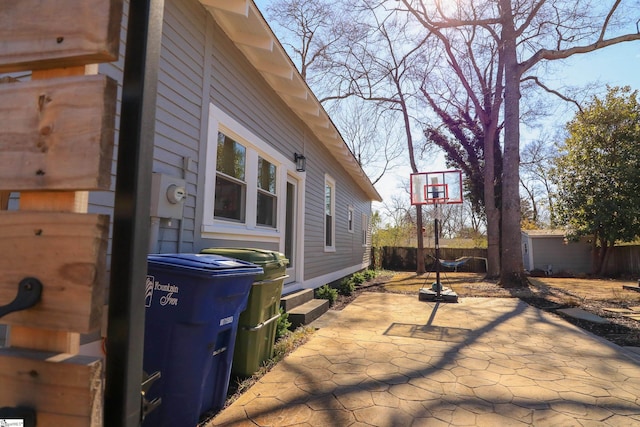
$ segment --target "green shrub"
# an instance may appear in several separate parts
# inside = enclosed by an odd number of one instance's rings
[[[351,281],[356,285],[359,285],[365,282],[366,281],[365,276],[363,272],[356,272],[358,273],[354,273],[351,277]]]
[[[280,316],[277,322],[275,337],[275,341],[276,340],[289,334],[290,333],[289,328],[291,326],[291,322],[287,319],[289,314],[284,312],[283,308],[279,308]]]
[[[349,278],[344,278],[340,283],[337,289],[339,294],[347,296],[351,295],[354,291],[356,287],[355,283]]]
[[[377,276],[377,272],[375,270],[367,269],[369,270],[365,270],[363,274],[364,274],[365,280],[367,281],[371,280]]]
[[[337,299],[338,295],[338,291],[336,289],[332,288],[327,284],[326,284],[316,290],[315,293],[317,298],[322,299],[328,299],[331,307]]]

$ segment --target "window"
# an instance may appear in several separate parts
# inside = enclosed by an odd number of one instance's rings
[[[255,193],[256,219],[255,225],[275,228],[277,224],[277,168],[275,164],[258,155],[255,150],[249,150],[244,146],[222,132],[218,132],[216,160],[216,178],[215,187],[214,218],[241,223],[246,223],[247,204],[247,191]],[[248,186],[246,176],[254,176],[256,186]],[[248,200],[253,201],[252,196]]]
[[[277,200],[276,193],[276,166],[261,157],[258,157],[258,172],[257,195],[257,213],[256,224],[265,226],[276,227]]]
[[[300,188],[304,188],[304,175],[297,174],[293,159],[282,153],[217,106],[210,104],[206,155],[204,167],[205,171],[202,212],[202,238],[241,242],[260,242],[284,250],[287,231],[287,183],[289,177],[302,183]],[[296,217],[288,220],[294,224],[303,220],[303,200],[298,200],[295,209]]]
[[[348,227],[348,231],[351,233],[353,233],[354,229],[353,220],[354,210],[352,206],[349,206],[348,208],[347,223]]]
[[[214,213],[214,217],[245,223],[246,190],[245,174],[246,154],[246,148],[232,139],[219,132],[217,141],[216,171]]]
[[[325,175],[325,201],[324,205],[325,221],[325,250],[331,251],[335,250],[334,236],[335,232],[335,223],[334,219],[335,207],[335,181],[331,178]]]
[[[369,219],[367,215],[366,214],[362,214],[362,246],[366,246],[368,242],[369,221]]]

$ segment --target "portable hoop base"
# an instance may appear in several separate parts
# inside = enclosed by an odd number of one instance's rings
[[[438,292],[430,289],[424,288],[419,290],[419,301],[436,302],[443,302],[458,303],[458,295],[452,290],[448,288],[442,288],[438,296]]]

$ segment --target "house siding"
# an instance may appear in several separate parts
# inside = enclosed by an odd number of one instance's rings
[[[362,213],[371,216],[371,202],[364,192],[315,136],[301,119],[295,115],[231,41],[201,4],[195,0],[166,0],[165,5],[163,31],[159,62],[157,103],[154,146],[153,171],[185,179],[187,193],[182,220],[161,220],[156,247],[158,252],[197,252],[206,247],[243,245],[278,251],[278,244],[271,242],[234,241],[202,235],[204,200],[205,190],[205,175],[207,150],[209,106],[213,104],[292,162],[294,152],[304,153],[308,160],[304,191],[304,280],[317,279],[313,287],[336,272],[354,272],[369,264],[369,248],[362,245]],[[324,173],[331,175],[336,181],[336,205],[335,252],[324,252]],[[121,92],[125,50],[128,3],[125,3],[122,27],[120,61],[100,65],[100,72],[119,81],[116,125],[119,129]],[[114,177],[111,192],[95,192],[90,195],[90,210],[111,215],[113,210],[116,166],[114,159],[112,171]],[[347,231],[347,205],[354,207],[354,233]]]
[[[321,147],[315,145],[307,149],[307,165],[313,163],[312,167],[307,168],[308,177],[307,182],[305,229],[305,280],[307,280],[333,272],[351,269],[351,272],[361,269],[363,264],[368,265],[368,249],[362,246],[361,236],[362,224],[361,214],[364,213],[370,216],[370,203],[350,179],[346,171],[338,166],[331,153]],[[324,177],[326,173],[336,181],[335,196],[335,252],[325,252],[324,239]],[[349,233],[348,228],[348,205],[354,206],[354,233]]]
[[[325,149],[301,120],[295,116],[266,83],[262,77],[248,62],[244,56],[232,43],[218,26],[213,21],[212,36],[216,42],[213,46],[212,80],[210,101],[285,156],[292,158],[294,152],[304,152],[307,159],[305,202],[304,281],[340,270],[358,271],[368,260],[368,248],[361,245],[361,212],[370,216],[370,200],[355,184],[345,170],[337,165],[335,158]],[[325,172],[336,179],[336,252],[324,252],[324,176]],[[197,240],[197,248],[220,246],[239,246],[240,242],[213,238]],[[354,234],[347,231],[347,207],[350,203],[354,208]],[[265,249],[277,250],[276,244],[263,242],[251,242],[252,246]]]

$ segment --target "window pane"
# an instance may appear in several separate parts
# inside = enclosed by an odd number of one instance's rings
[[[234,220],[241,222],[245,222],[245,184],[236,182],[218,175],[216,178],[214,216],[216,217]]]
[[[353,231],[353,211],[350,207],[348,210],[348,231]]]
[[[333,189],[332,185],[325,183],[325,247],[333,247],[333,201]]]
[[[332,189],[330,185],[325,185],[325,214],[327,215],[331,215],[332,195]]]
[[[276,166],[261,157],[258,157],[258,188],[269,192],[275,195],[276,191]]]
[[[330,247],[332,246],[332,219],[331,215],[326,215],[325,218],[325,223],[326,227],[325,232],[325,246]]]
[[[246,148],[232,139],[219,132],[218,135],[217,158],[216,163],[216,170],[239,180],[244,181],[245,177],[245,168]]]
[[[367,238],[369,225],[368,222],[368,216],[364,215],[362,217],[362,244],[365,245],[367,244]]]
[[[276,197],[268,193],[262,191],[258,191],[257,204],[257,219],[256,221],[258,225],[262,225],[274,227],[276,226]]]

